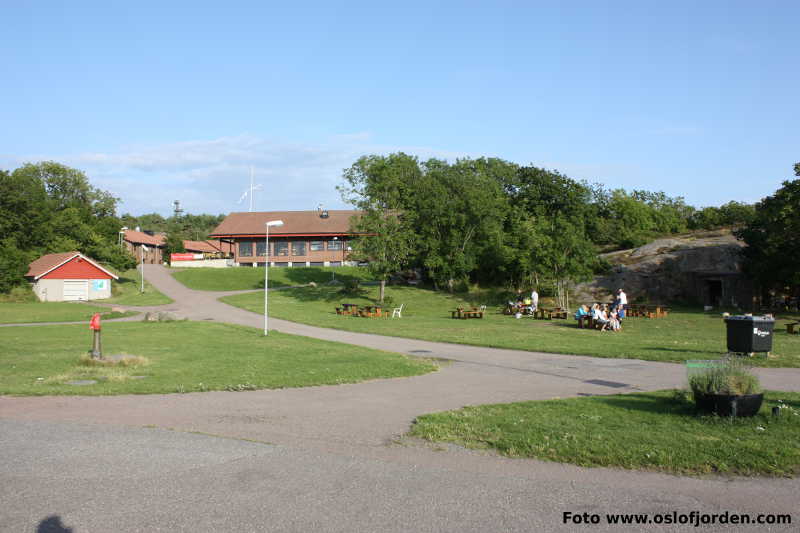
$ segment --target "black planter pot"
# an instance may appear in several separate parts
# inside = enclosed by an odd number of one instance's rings
[[[694,396],[697,409],[699,412],[712,413],[722,416],[751,417],[758,413],[763,401],[763,394],[739,395],[720,395],[695,393]]]

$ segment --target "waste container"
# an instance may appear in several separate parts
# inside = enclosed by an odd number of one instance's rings
[[[772,349],[772,344],[774,325],[774,318],[763,316],[745,316],[732,316],[725,318],[727,330],[727,348],[729,352],[749,353],[758,352],[770,352]]]

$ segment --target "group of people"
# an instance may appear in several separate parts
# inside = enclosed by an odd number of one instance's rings
[[[625,310],[627,303],[627,295],[620,287],[614,301],[611,305],[598,303],[593,304],[590,309],[587,305],[581,305],[575,315],[575,319],[580,321],[585,317],[591,316],[592,320],[599,325],[601,331],[611,331],[615,332],[621,330],[622,322],[625,317]]]
[[[519,289],[517,292],[516,301],[508,301],[508,307],[518,320],[525,313],[532,315],[537,310],[539,301],[539,295],[534,287],[529,297]]]

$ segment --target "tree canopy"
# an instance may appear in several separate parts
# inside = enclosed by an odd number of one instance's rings
[[[435,285],[452,289],[455,283],[465,279],[493,284],[530,285],[549,284],[565,298],[570,283],[587,279],[600,265],[596,255],[599,248],[613,249],[637,247],[656,237],[696,229],[711,229],[724,226],[741,227],[753,218],[753,206],[732,201],[720,207],[707,207],[699,210],[663,193],[640,190],[607,189],[602,186],[574,180],[556,171],[530,166],[522,166],[495,158],[459,159],[452,163],[437,159],[421,160],[405,153],[363,156],[343,172],[343,183],[339,188],[344,200],[368,213],[353,230],[367,234],[354,244],[363,258],[390,257],[391,241],[401,235],[404,244],[411,235],[413,244],[407,252],[405,246],[396,246],[402,253],[389,262],[381,261],[381,280],[405,264],[423,269]],[[383,250],[379,243],[381,234],[386,236]],[[386,225],[394,220],[391,230]]]
[[[0,292],[6,292],[16,285],[22,284],[29,262],[41,254],[76,250],[118,269],[126,269],[135,264],[134,259],[118,245],[118,233],[122,223],[115,213],[118,200],[109,193],[93,187],[83,172],[52,161],[29,163],[11,172],[0,171],[0,234]]]
[[[793,285],[800,285],[800,179],[784,181],[781,188],[755,205],[752,221],[738,232],[738,236],[748,245],[743,252],[745,256],[745,269],[759,281],[763,289],[778,289]],[[800,176],[800,164],[796,164],[794,168],[796,176]]]

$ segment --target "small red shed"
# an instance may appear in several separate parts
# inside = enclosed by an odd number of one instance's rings
[[[111,296],[111,280],[117,280],[118,276],[101,266],[93,260],[76,251],[63,253],[47,254],[32,262],[26,275],[32,283],[34,292],[41,301],[83,301],[108,298]]]

